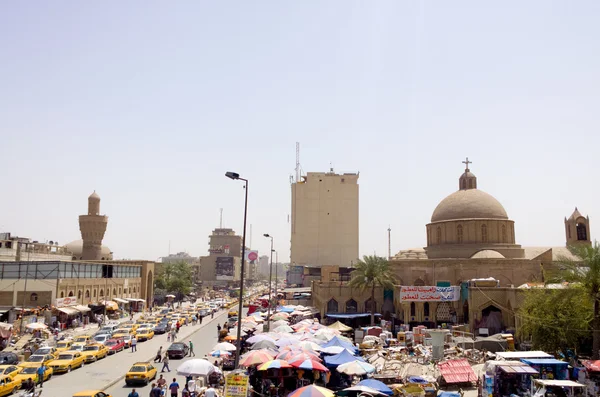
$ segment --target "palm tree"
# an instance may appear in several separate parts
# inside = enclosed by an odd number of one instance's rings
[[[569,247],[569,249],[576,258],[560,258],[558,262],[559,266],[559,272],[555,277],[551,277],[556,281],[566,281],[572,283],[576,283],[580,285],[593,302],[592,336],[593,338],[593,359],[596,360],[600,358],[600,244],[596,241],[591,245],[581,245]]]
[[[369,256],[365,255],[362,260],[358,260],[352,272],[352,278],[348,285],[353,288],[359,288],[362,292],[371,286],[371,325],[375,325],[375,287],[379,286],[385,289],[393,289],[395,278],[389,267],[389,262],[386,258],[375,256]]]

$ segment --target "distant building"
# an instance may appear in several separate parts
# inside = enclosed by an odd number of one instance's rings
[[[235,281],[239,281],[241,266],[241,257],[242,237],[234,233],[233,229],[225,228],[215,228],[209,238],[209,255],[200,257],[200,278],[204,286],[225,285]]]
[[[191,266],[193,274],[193,278],[194,282],[200,282],[200,258],[191,256],[186,252],[179,252],[176,254],[170,254],[167,256],[161,258],[161,264],[157,265],[157,270],[159,270],[162,264],[185,263]]]
[[[258,273],[262,275],[267,277],[269,276],[269,272],[270,260],[269,256],[263,255],[264,256],[260,256],[258,263]]]
[[[29,238],[13,236],[9,233],[0,233],[0,261],[19,261],[23,260],[30,261],[51,261],[55,260],[62,261],[71,261],[72,254],[67,247],[58,245],[58,242],[51,241],[46,243],[41,243],[37,241],[33,241]]]
[[[295,265],[326,266],[348,266],[359,257],[359,195],[358,174],[337,174],[332,171],[324,173],[316,172],[310,172],[300,180],[292,184],[291,254],[291,263]]]

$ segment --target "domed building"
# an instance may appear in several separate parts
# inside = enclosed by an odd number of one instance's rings
[[[65,245],[68,251],[73,254],[72,260],[83,260],[83,244],[84,244],[82,239],[76,240]],[[100,256],[99,260],[113,260],[113,254],[109,247],[105,246],[106,245],[101,245]]]
[[[403,250],[390,258],[390,265],[396,276],[396,285],[393,291],[376,288],[375,310],[385,319],[407,324],[434,327],[443,323],[469,324],[471,333],[483,328],[491,334],[518,326],[514,313],[522,301],[524,288],[542,281],[542,269],[550,267],[563,258],[575,259],[566,247],[576,244],[591,244],[588,218],[581,215],[577,209],[564,223],[567,243],[561,247],[523,247],[517,243],[514,223],[501,203],[491,195],[479,189],[477,177],[471,172],[467,158],[465,172],[459,177],[458,190],[443,199],[434,210],[430,222],[426,226],[426,247]],[[370,291],[362,292],[322,276],[320,282],[313,282],[312,293],[313,303],[325,316],[333,311],[337,313],[369,313],[371,305]]]

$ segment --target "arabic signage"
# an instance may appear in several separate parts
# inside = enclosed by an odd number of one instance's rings
[[[435,301],[439,302],[450,301],[458,301],[460,297],[460,287],[458,286],[441,287],[437,286],[400,286],[400,301],[422,302],[429,301]]]
[[[249,376],[242,373],[231,373],[226,376],[225,383],[225,397],[247,397]]]
[[[70,306],[77,305],[77,299],[74,297],[66,297],[64,298],[57,298],[56,301],[55,305],[57,308]]]
[[[234,257],[216,257],[216,280],[234,280]]]

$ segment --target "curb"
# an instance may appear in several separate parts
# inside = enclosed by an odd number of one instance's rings
[[[109,383],[105,385],[100,389],[104,391],[118,383],[124,379],[126,375],[122,375]],[[184,339],[188,338],[193,335],[201,329],[203,328],[199,326],[199,328],[195,330],[183,337],[177,339]],[[145,360],[150,362],[152,360],[157,356],[154,353],[149,359]],[[208,324],[213,321],[214,321],[215,318],[211,318],[206,324]],[[219,316],[226,313],[226,309],[223,313],[219,313]]]

